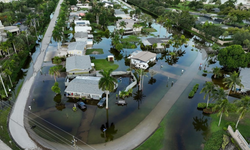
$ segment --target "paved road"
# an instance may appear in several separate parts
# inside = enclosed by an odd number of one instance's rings
[[[33,149],[37,148],[37,146],[31,139],[27,133],[24,126],[24,111],[26,108],[26,103],[29,96],[30,90],[35,79],[35,77],[39,71],[42,65],[45,53],[45,51],[47,48],[51,38],[52,32],[54,28],[56,19],[59,13],[60,8],[60,4],[64,1],[60,0],[58,4],[53,17],[51,20],[41,44],[41,51],[33,67],[34,67],[34,72],[32,76],[26,78],[21,90],[17,98],[14,106],[11,113],[9,123],[9,130],[12,137],[17,144],[24,149]]]

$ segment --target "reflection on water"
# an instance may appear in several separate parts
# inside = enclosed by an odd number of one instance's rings
[[[106,111],[106,115],[107,121],[104,125],[103,123],[100,128],[101,132],[100,136],[105,139],[105,142],[112,141],[114,139],[114,135],[116,134],[118,130],[116,128],[115,130],[115,125],[112,121],[111,125],[109,122],[108,114],[109,116],[108,111],[107,109]]]
[[[61,102],[62,96],[61,98],[61,94],[57,94],[54,98],[55,103],[56,101],[56,106],[55,106],[57,110],[61,111],[66,108],[64,103]]]
[[[143,91],[138,89],[135,93],[132,94],[134,94],[133,97],[136,102],[137,100],[138,105],[138,109],[140,109],[140,103],[142,103],[142,99],[147,96],[143,95]]]

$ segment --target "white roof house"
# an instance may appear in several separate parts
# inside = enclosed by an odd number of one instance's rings
[[[101,98],[103,93],[105,92],[100,89],[99,88],[99,81],[101,78],[101,77],[83,76],[78,76],[70,82],[69,82],[67,87],[65,90],[67,98],[68,97],[84,97],[88,98],[99,99]]]
[[[157,45],[157,47],[155,47],[160,49],[165,47],[160,44],[165,43],[167,43],[169,39],[170,38],[148,38],[144,40],[142,40],[143,45],[146,46],[151,46],[156,43]]]
[[[86,47],[87,43],[85,42],[71,42],[68,46],[68,48],[67,53],[71,55],[84,55],[84,51]]]
[[[137,68],[146,69],[149,67],[148,64],[150,62],[152,62],[156,60],[156,54],[154,53],[152,53],[148,51],[136,51],[132,53],[131,56],[128,57],[128,59],[131,59],[131,63],[135,65]]]
[[[84,74],[89,73],[90,70],[92,70],[91,62],[90,57],[89,55],[85,55],[81,56],[73,56],[66,58],[66,72],[69,74]]]
[[[88,26],[75,26],[75,33],[80,32],[85,32],[90,33],[90,32],[92,29],[92,27]]]

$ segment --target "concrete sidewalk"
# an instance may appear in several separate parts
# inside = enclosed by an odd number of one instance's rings
[[[13,150],[1,140],[0,141],[0,149],[3,150]]]
[[[27,101],[29,96],[32,85],[34,82],[35,78],[41,67],[44,59],[45,51],[49,45],[53,29],[54,29],[55,23],[56,20],[59,13],[60,8],[60,4],[64,1],[60,0],[54,13],[54,15],[50,22],[41,44],[41,51],[33,67],[34,67],[34,71],[31,77],[29,78],[27,77],[17,98],[14,106],[13,106],[9,121],[9,130],[11,135],[13,139],[18,145],[24,149],[28,149],[32,150],[37,148],[37,146],[34,142],[29,136],[26,130],[25,131],[24,120],[24,110],[27,109],[26,106]]]

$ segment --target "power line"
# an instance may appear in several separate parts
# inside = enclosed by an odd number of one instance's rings
[[[59,135],[53,131],[49,129],[43,125],[33,119],[30,119],[30,117],[27,117],[25,114],[24,116],[25,118],[39,126],[39,128],[43,130],[54,137],[63,142],[70,147],[71,147],[73,146],[68,144],[68,143],[72,143],[67,139],[66,139],[63,137]],[[24,128],[23,126],[22,126],[18,123],[12,119],[10,117],[10,119],[21,127]],[[9,107],[13,107],[11,105],[6,103]],[[46,143],[53,147],[52,145],[46,142],[44,143]],[[35,134],[32,132],[33,135],[37,135]],[[42,133],[44,134],[45,133],[41,132]],[[30,131],[29,133],[31,133]],[[44,139],[43,141],[45,141]],[[47,131],[48,130],[50,131]],[[42,137],[41,138],[42,140]]]

